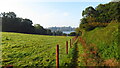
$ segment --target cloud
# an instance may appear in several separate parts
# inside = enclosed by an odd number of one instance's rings
[[[22,2],[27,2],[25,3],[32,2],[30,3],[39,2],[110,2],[112,0],[11,0],[13,1],[9,0],[2,0],[2,1],[10,3],[11,2],[19,2],[17,3]]]
[[[34,2],[108,2],[108,0],[23,0],[21,1],[31,2],[29,1]],[[109,0],[109,1],[110,1],[111,0]]]
[[[63,16],[69,16],[69,13],[65,12],[64,11]]]

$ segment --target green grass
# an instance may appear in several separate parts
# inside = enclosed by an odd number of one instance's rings
[[[38,35],[26,34],[14,33],[2,32],[2,65],[6,65],[21,66],[55,66],[55,61],[56,57],[55,59],[56,53],[55,55],[56,49],[56,44],[59,44],[60,54],[59,61],[60,59],[60,65],[63,65],[65,61],[67,63],[71,62],[70,61],[70,58],[66,58],[69,56],[66,55],[65,48],[65,42],[70,40],[73,37],[59,36],[52,36]]]
[[[118,60],[120,59],[120,56],[118,52],[118,48],[120,45],[118,45],[118,40],[119,42],[118,38],[118,34],[119,36],[118,31],[118,27],[119,23],[113,22],[111,22],[108,26],[103,28],[104,27],[99,28],[101,27],[95,29],[91,31],[85,32],[83,36],[83,37],[87,42],[87,44],[93,43],[93,44],[97,45],[99,54],[100,55],[102,59],[109,59],[114,58]]]
[[[78,53],[79,51],[78,56],[78,66],[85,66],[83,60],[84,58],[80,55],[84,53],[83,49],[82,44],[78,43]]]

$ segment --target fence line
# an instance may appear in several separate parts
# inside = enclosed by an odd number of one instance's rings
[[[56,48],[56,68],[59,68],[59,45],[57,43]],[[72,46],[76,39],[72,38],[72,41],[70,38],[70,48],[72,48]],[[68,41],[66,41],[66,54],[68,54]],[[7,65],[9,66],[4,66],[7,67],[13,67],[13,65]]]
[[[57,43],[56,48],[56,68],[59,68],[59,45]],[[72,37],[72,41],[70,38],[70,48],[72,48],[73,43],[74,43],[77,38],[77,37],[73,38]],[[66,54],[68,54],[68,41],[66,41]]]

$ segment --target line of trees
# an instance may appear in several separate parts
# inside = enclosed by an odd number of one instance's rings
[[[83,29],[87,31],[89,31],[95,29],[97,27],[106,27],[107,25],[106,24],[112,22],[110,21],[115,21],[120,22],[120,1],[118,2],[110,2],[106,4],[100,4],[95,8],[94,8],[91,6],[88,7],[84,10],[83,10],[82,14],[83,18],[82,18],[80,23],[79,28],[77,28],[77,31],[80,31],[78,29]],[[101,25],[98,23],[106,23],[104,24],[106,25],[101,24]],[[93,24],[96,23],[95,25]]]
[[[47,28],[50,29],[52,31],[74,31],[75,30],[74,26],[73,29],[71,26],[67,27],[63,26],[65,27],[58,27],[54,26],[56,27],[51,27]]]
[[[28,19],[25,19],[17,17],[17,15],[13,12],[8,12],[6,13],[4,12],[0,14],[0,17],[2,17],[2,32],[15,32],[22,33],[33,34],[48,35],[54,35],[52,34],[58,35],[62,35],[62,33],[60,32],[54,32],[54,33],[50,31],[52,30],[48,29],[44,29],[40,24],[35,24],[34,26],[32,20]]]

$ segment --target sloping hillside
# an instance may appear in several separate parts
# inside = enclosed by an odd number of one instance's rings
[[[120,59],[120,54],[118,53],[119,51],[118,47],[120,46],[120,45],[118,45],[119,40],[118,37],[119,36],[118,32],[119,34],[118,29],[119,23],[117,22],[111,22],[108,26],[103,28],[104,27],[98,27],[95,29],[91,31],[87,31],[83,33],[85,34],[81,37],[87,42],[84,43],[88,44],[86,46],[90,48],[88,49],[92,48],[91,49],[95,47],[96,46],[97,48],[96,52],[99,53],[96,55],[98,55],[101,60],[102,58],[102,61],[100,61],[106,65],[110,65],[108,66],[116,64]],[[92,47],[91,45],[95,45],[95,46]]]

